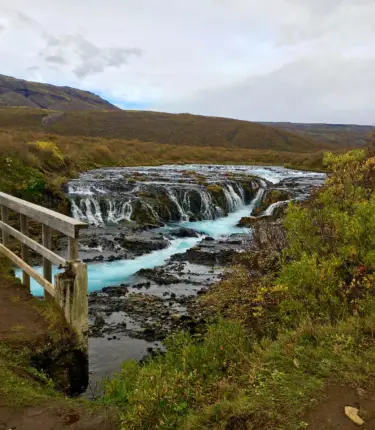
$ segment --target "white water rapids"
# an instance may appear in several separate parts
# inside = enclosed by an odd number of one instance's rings
[[[182,166],[169,166],[134,168],[102,169],[84,174],[77,180],[71,181],[69,189],[72,205],[72,216],[89,221],[96,225],[105,224],[105,216],[107,222],[116,223],[122,220],[130,220],[132,213],[132,202],[140,199],[135,193],[135,189],[142,189],[150,184],[165,187],[170,198],[176,206],[179,217],[177,225],[194,230],[202,234],[200,238],[171,239],[169,248],[152,252],[132,259],[109,262],[88,263],[89,291],[98,290],[106,286],[129,282],[134,274],[141,269],[152,268],[163,265],[172,255],[183,253],[197,244],[205,234],[215,238],[238,233],[243,233],[250,230],[237,227],[239,220],[250,215],[251,211],[260,204],[267,186],[266,181],[272,184],[277,184],[284,180],[294,180],[299,179],[304,183],[316,181],[322,183],[324,179],[324,174],[304,172],[275,167],[184,165]],[[191,210],[190,194],[177,187],[187,187],[182,173],[188,170],[198,172],[205,176],[215,184],[220,179],[227,203],[229,215],[220,217],[221,208],[215,207],[210,193],[201,193],[201,220],[188,221]],[[250,203],[245,201],[245,191],[236,183],[225,182],[224,174],[245,175],[258,178],[259,187]],[[122,195],[117,188],[115,193],[107,187],[114,183],[124,185],[124,171],[127,176],[142,173],[143,179],[132,189],[126,188]],[[32,279],[31,290],[34,295],[43,295],[43,289]],[[107,212],[104,216],[98,199],[108,195],[106,202]],[[166,224],[163,231],[168,232],[172,226],[176,227],[176,220]],[[270,215],[273,209],[269,208],[264,215]],[[75,199],[76,195],[81,197],[79,205]],[[57,268],[53,267],[53,276],[58,272]],[[192,186],[196,191],[198,186],[195,182]],[[116,205],[113,193],[120,203]],[[156,209],[153,207],[149,210],[156,213]],[[163,174],[168,180],[160,179]],[[273,207],[278,207],[281,203],[276,203]],[[37,269],[42,275],[42,268]],[[20,276],[19,269],[16,274]]]

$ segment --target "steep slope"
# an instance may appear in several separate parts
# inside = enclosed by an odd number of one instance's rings
[[[283,151],[305,153],[334,148],[338,146],[323,142],[318,142],[306,136],[300,136],[278,129],[255,123],[222,118],[208,117],[186,114],[174,114],[140,111],[95,111],[58,113],[51,111],[31,109],[2,108],[0,112],[0,129],[24,129],[41,132],[46,132],[64,136],[79,136],[130,140],[182,146],[216,147]]]
[[[35,107],[45,109],[51,109],[63,111],[100,110],[118,110],[118,108],[93,93],[68,87],[62,87],[18,79],[0,74],[0,106]]]
[[[261,124],[279,128],[296,134],[299,134],[311,138],[318,141],[325,141],[345,147],[360,147],[365,145],[369,136],[373,130],[373,126],[367,125],[342,124],[306,123],[273,122],[265,122]]]

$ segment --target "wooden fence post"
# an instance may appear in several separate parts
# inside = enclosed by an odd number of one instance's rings
[[[8,209],[5,205],[1,205],[1,214],[2,222],[6,224],[8,223]],[[7,232],[3,231],[2,232],[2,243],[6,248],[8,245],[9,239],[9,235]]]
[[[88,348],[88,284],[87,265],[80,262],[70,262],[67,270],[63,273],[55,275],[55,300],[63,311],[67,321],[76,332],[79,345],[81,350],[87,352]]]

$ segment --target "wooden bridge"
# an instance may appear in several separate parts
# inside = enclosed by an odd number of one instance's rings
[[[44,296],[46,300],[55,300],[62,310],[67,321],[77,333],[79,345],[83,351],[87,349],[88,313],[88,287],[87,266],[79,259],[78,240],[80,230],[89,227],[86,224],[61,214],[4,193],[0,192],[0,203],[1,213],[0,230],[2,230],[2,242],[0,246],[0,251],[22,270],[24,288],[30,288],[30,277],[44,288]],[[63,258],[52,251],[51,234],[53,229],[68,237],[68,260]],[[29,265],[29,250],[33,250],[43,257],[43,277]],[[29,236],[29,219],[42,224],[42,245]],[[10,235],[21,243],[21,257],[17,256],[9,247]],[[52,263],[61,269],[65,271],[55,275],[53,285],[52,276]],[[19,215],[20,231],[11,226]]]

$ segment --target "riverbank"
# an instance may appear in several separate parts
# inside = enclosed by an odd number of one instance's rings
[[[108,430],[116,429],[116,419],[104,408],[66,398],[66,394],[72,394],[81,392],[83,368],[84,364],[78,356],[74,356],[74,340],[63,319],[61,312],[51,303],[35,299],[27,292],[25,287],[12,276],[10,263],[0,257],[0,413],[0,423],[7,428],[17,428],[30,430],[39,429],[95,429],[99,427]]]
[[[105,396],[99,401],[103,406],[120,408],[123,429],[218,428],[234,429],[257,428],[303,429],[309,424],[320,430],[330,423],[349,430],[355,424],[343,414],[345,405],[359,408],[359,415],[370,427],[373,422],[374,412],[371,407],[375,369],[373,365],[375,356],[374,340],[375,336],[374,293],[373,287],[375,264],[373,260],[374,239],[374,159],[359,151],[338,158],[328,157],[333,174],[326,185],[309,203],[289,209],[284,223],[286,231],[279,222],[274,229],[264,225],[254,231],[253,240],[262,242],[261,246],[241,255],[232,272],[199,300],[203,308],[209,309],[214,322],[197,330],[176,334],[166,341],[166,353],[145,361],[141,367],[135,361],[125,362],[122,372],[106,383]],[[156,270],[142,274],[170,282],[169,273],[160,273]],[[129,286],[107,290],[122,301],[116,292],[127,295]],[[182,272],[176,259],[176,270]],[[254,224],[266,222],[262,219]]]
[[[268,245],[246,255],[229,278],[221,282],[202,300],[223,318],[208,326],[204,333],[193,334],[181,333],[168,339],[166,353],[150,360],[140,367],[134,362],[125,363],[121,372],[107,384],[104,400],[106,404],[116,404],[122,411],[123,426],[130,429],[153,428],[213,428],[220,429],[275,428],[295,430],[314,425],[314,429],[323,429],[330,425],[349,430],[356,425],[345,414],[345,407],[351,406],[369,429],[374,424],[374,411],[371,405],[375,376],[375,352],[374,275],[375,271],[374,248],[374,159],[360,150],[340,157],[327,157],[334,175],[308,205],[289,209],[285,221],[287,244],[281,255],[278,243],[270,231]]]

